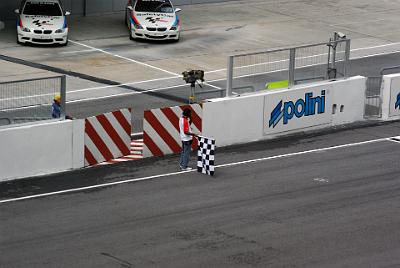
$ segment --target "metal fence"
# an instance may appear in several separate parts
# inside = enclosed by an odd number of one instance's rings
[[[368,77],[367,80],[365,97],[366,97],[365,101],[364,116],[366,118],[380,118],[382,115],[382,98],[381,94],[382,76],[378,76],[376,77]]]
[[[367,77],[365,97],[364,117],[368,119],[371,118],[382,118],[382,87],[383,75],[388,74],[395,73],[400,70],[400,65],[395,66],[387,67],[380,69],[380,76]]]
[[[61,117],[65,118],[65,106],[66,84],[66,80],[65,76],[54,77],[35,79],[30,79],[17,81],[5,82],[0,82],[0,125],[8,125],[52,119],[52,110],[51,106],[54,98],[57,94],[61,96]]]
[[[322,43],[283,49],[271,50],[256,53],[235,55],[229,57],[228,62],[227,85],[227,96],[236,93],[252,92],[265,89],[269,85],[276,83],[290,87],[297,84],[323,80],[343,78],[347,77],[348,68],[350,53],[350,39],[339,39],[339,40]]]

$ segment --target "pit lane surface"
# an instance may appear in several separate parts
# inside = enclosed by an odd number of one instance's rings
[[[217,177],[211,178],[193,172],[155,178],[151,180],[21,201],[0,204],[0,267],[395,267],[400,265],[399,203],[400,199],[399,162],[400,144],[395,141],[380,139],[399,135],[400,123],[396,123],[331,130],[324,133],[314,133],[304,136],[293,136],[277,141],[264,142],[218,150],[217,164],[236,163],[243,160],[256,159],[348,144],[344,147],[231,166],[217,169]],[[176,172],[177,156],[164,159],[127,163],[106,168],[98,167],[75,172],[0,185],[1,200],[58,190],[73,185],[78,186],[131,179]],[[355,143],[371,140],[376,142],[355,145]]]
[[[297,0],[248,0],[185,6],[180,14],[183,26],[182,39],[179,43],[133,42],[129,40],[123,13],[81,18],[72,16],[70,20],[70,45],[66,47],[20,46],[15,43],[15,21],[5,23],[6,27],[0,34],[0,81],[67,74],[67,111],[76,118],[84,118],[121,108],[133,107],[135,132],[141,132],[143,110],[180,104],[188,99],[189,89],[180,76],[181,72],[187,69],[203,69],[207,72],[206,80],[220,80],[209,84],[205,89],[225,88],[227,56],[233,54],[328,41],[334,30],[344,32],[352,41],[352,57],[358,58],[367,55],[382,53],[391,53],[400,51],[399,29],[392,25],[398,25],[400,4],[392,1],[354,0],[336,2]],[[388,64],[376,64],[373,59],[368,62],[360,63],[361,68],[368,67],[375,70],[371,75],[378,75],[379,66],[388,66]],[[136,93],[144,90],[156,90],[159,97]],[[353,74],[365,75],[363,71],[353,69]],[[220,96],[215,94],[203,97],[211,98]],[[3,60],[8,57],[11,61]]]

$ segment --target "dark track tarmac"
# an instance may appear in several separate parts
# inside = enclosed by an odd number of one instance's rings
[[[400,144],[392,141],[382,141],[373,143],[217,169],[217,177],[211,178],[194,173],[183,174],[86,191],[0,204],[0,267],[396,267],[400,266],[400,204],[400,168],[399,164]],[[217,156],[218,164],[228,163],[400,135],[400,122],[385,124],[357,126],[301,136],[292,136],[284,139],[233,147],[219,150]],[[71,187],[136,178],[176,171],[177,156],[164,159],[126,163],[109,167],[92,168],[71,173],[38,178],[30,182],[0,184],[1,199],[63,189],[68,185]]]

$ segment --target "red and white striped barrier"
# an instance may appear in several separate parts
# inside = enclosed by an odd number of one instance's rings
[[[196,133],[201,133],[202,129],[202,106],[199,104],[191,104],[193,105],[188,105],[165,108],[149,110],[144,112],[143,133],[144,148],[143,153],[144,157],[161,156],[178,153],[181,151],[181,143],[179,129],[179,121],[185,108],[190,108],[192,111],[192,130]],[[197,148],[197,140],[193,138],[193,148]]]
[[[129,155],[123,156],[119,158],[110,160],[105,162],[100,163],[99,165],[110,165],[118,163],[125,162],[134,161],[143,159],[143,139],[136,139],[131,141],[131,150]]]
[[[131,140],[131,109],[123,109],[118,111],[107,113],[93,117],[87,118],[85,121],[85,166],[91,166],[130,154]]]

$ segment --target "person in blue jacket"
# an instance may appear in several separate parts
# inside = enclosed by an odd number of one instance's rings
[[[52,105],[52,118],[60,118],[61,116],[61,99],[60,95],[56,95],[54,98]]]

